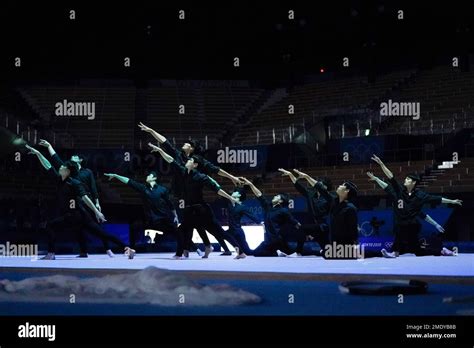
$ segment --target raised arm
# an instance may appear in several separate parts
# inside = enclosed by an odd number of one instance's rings
[[[39,145],[47,148],[49,153],[51,157],[55,155],[56,153],[56,152],[52,146],[49,142],[43,139],[40,139],[40,142],[37,144]]]
[[[314,187],[318,181],[312,178],[311,176],[296,169],[293,169],[296,174],[298,174],[299,178],[305,179],[312,187]]]
[[[382,189],[386,189],[387,188],[389,184],[388,184],[376,176],[371,172],[368,171],[366,174],[367,174],[371,181],[375,181]]]
[[[28,154],[32,154],[37,156],[41,164],[46,170],[50,170],[52,166],[51,164],[39,151],[28,145],[25,145],[25,147],[29,150]]]
[[[237,204],[238,202],[238,201],[223,190],[221,189],[220,188],[217,192],[218,195],[227,199],[233,204]]]
[[[262,192],[251,182],[247,179],[243,177],[238,178],[244,182],[244,184],[249,186],[256,197],[260,197],[262,196]]]
[[[390,179],[394,178],[393,177],[393,174],[386,166],[379,157],[374,154],[371,158],[374,161],[378,164],[379,164],[382,170],[386,176]]]
[[[227,172],[221,168],[220,168],[218,172],[218,175],[224,177],[225,177],[231,180],[235,186],[242,185],[243,183],[238,177],[234,176],[231,174]]]
[[[151,135],[161,144],[167,141],[167,140],[164,136],[147,126],[140,122],[138,125],[141,130],[150,134]]]
[[[157,146],[150,143],[148,145],[152,148],[151,152],[158,152],[166,162],[171,163],[174,161],[174,158],[166,153],[165,151],[158,146]]]
[[[297,178],[289,171],[282,168],[279,168],[278,171],[280,171],[282,174],[282,176],[288,176],[294,185],[295,183],[296,185]]]

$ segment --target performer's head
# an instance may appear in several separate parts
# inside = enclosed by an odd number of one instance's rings
[[[404,182],[404,186],[408,189],[406,190],[413,190],[416,186],[421,180],[420,176],[418,174],[414,173],[411,173],[407,175]]]
[[[288,194],[284,193],[279,193],[272,198],[272,204],[273,206],[280,205],[286,207],[288,206],[289,202],[289,198]]]
[[[158,179],[158,174],[154,171],[150,171],[147,176],[146,179],[146,183],[150,185],[155,184],[157,184],[156,183]]]
[[[201,153],[202,149],[202,148],[200,144],[197,140],[193,140],[191,139],[183,143],[182,149],[186,154],[187,155],[189,156],[193,154],[197,154]]]
[[[59,169],[59,173],[63,180],[71,176],[73,177],[77,175],[78,171],[78,167],[76,163],[72,161],[68,160],[61,165]]]
[[[345,181],[344,183],[339,186],[338,187],[336,191],[337,194],[341,201],[349,200],[350,201],[354,200],[357,196],[357,186],[353,183],[349,181]]]
[[[79,165],[81,165],[84,160],[84,156],[79,154],[72,154],[70,158],[70,162],[71,161]]]
[[[326,189],[328,191],[332,191],[333,189],[332,181],[327,177],[322,177],[317,180],[322,183]]]
[[[192,157],[188,158],[187,162],[185,163],[185,167],[189,170],[196,169],[198,166],[198,159],[194,156],[190,156]]]
[[[241,202],[243,202],[246,198],[246,193],[245,188],[241,187],[236,187],[238,188],[235,188],[231,195],[232,197],[237,199]]]

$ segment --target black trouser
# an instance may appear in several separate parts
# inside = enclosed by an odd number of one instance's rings
[[[282,239],[264,240],[253,252],[254,257],[261,257],[278,256],[277,251],[278,250],[282,251],[283,253],[290,254],[293,252],[285,240],[281,238]]]
[[[421,230],[421,225],[417,222],[413,223],[405,224],[396,224],[394,229],[395,237],[393,246],[392,251],[400,253],[398,254],[412,253],[418,256],[423,256],[432,255],[439,256],[441,252],[441,243],[439,239],[437,242],[425,247],[420,245],[419,237]],[[441,237],[431,237],[435,240]]]
[[[246,240],[245,234],[242,228],[236,228],[238,229],[230,228],[226,231],[225,230],[224,238],[228,239],[229,235],[233,237],[240,246],[239,249],[241,253],[244,253],[248,255],[253,255],[253,251],[250,248]]]
[[[81,211],[82,221],[82,230],[85,230],[99,238],[102,242],[105,250],[109,250],[110,246],[109,241],[124,249],[126,246],[120,239],[113,235],[107,233],[91,214],[89,211]]]
[[[83,248],[86,248],[86,244],[84,243],[84,239],[83,233],[81,230],[81,216],[80,212],[76,210],[72,210],[72,211],[65,214],[57,217],[48,221],[46,225],[46,231],[48,239],[48,253],[55,253],[56,236],[56,232],[64,230],[68,228],[74,231],[78,236],[81,249],[81,252],[83,252]]]
[[[313,237],[313,241],[319,244],[321,251],[320,255],[328,243],[329,245],[329,229],[328,225],[324,224],[305,224],[300,227],[297,231],[298,238],[297,239],[297,243],[296,252],[303,255],[304,248],[304,244],[308,235]]]
[[[79,232],[79,242],[82,254],[87,252],[86,245],[86,231],[98,237],[102,241],[103,245],[106,250],[110,249],[109,241],[110,241],[123,248],[126,246],[120,239],[112,235],[107,234],[99,224],[94,219],[89,212],[81,210],[72,210],[72,211],[51,220],[47,223],[48,243],[48,252],[55,252],[55,232],[61,229],[70,228]]]
[[[177,253],[178,257],[182,255],[183,250],[190,250],[191,248],[193,228],[206,230],[215,237],[224,249],[228,251],[229,250],[225,245],[222,226],[218,225],[210,207],[206,204],[196,204],[194,205],[185,207],[183,214],[183,223],[179,226],[178,231],[181,235],[184,242],[182,245],[178,245]],[[235,240],[230,240],[231,244],[238,246]]]

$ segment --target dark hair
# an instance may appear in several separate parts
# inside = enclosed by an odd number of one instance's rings
[[[410,178],[415,181],[416,186],[421,180],[420,176],[416,173],[411,173],[406,176]]]
[[[319,181],[325,186],[326,186],[327,191],[332,191],[333,189],[332,181],[327,177],[322,177],[317,180]]]
[[[84,155],[77,153],[73,153],[72,152],[71,157],[75,156],[79,157],[80,160],[85,161],[85,159]]]
[[[238,187],[236,188],[235,188],[233,192],[239,192],[241,196],[240,197],[240,201],[244,201],[246,198],[246,189],[243,187]]]
[[[348,199],[350,201],[351,201],[357,197],[358,189],[356,185],[350,181],[346,181],[345,180],[344,185],[348,190],[349,188]]]
[[[189,139],[189,140],[185,142],[189,143],[193,149],[193,154],[199,155],[198,154],[202,153],[203,149],[199,141],[197,140]]]
[[[192,159],[194,163],[199,165],[201,162],[201,160],[199,156],[192,155],[188,157],[188,160],[191,160]]]
[[[278,193],[279,196],[280,194],[280,198],[283,202],[280,204],[286,207],[287,205],[288,207],[289,201],[290,199],[288,194],[286,193]]]
[[[76,163],[70,160],[67,161],[62,164],[67,168],[69,169],[70,173],[70,175],[74,177],[75,176],[78,174],[78,167]]]

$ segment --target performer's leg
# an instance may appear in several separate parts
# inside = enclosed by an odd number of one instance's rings
[[[200,226],[196,229],[199,235],[203,242],[203,243],[206,247],[210,247],[211,245],[211,244],[205,229],[201,226]]]
[[[135,247],[136,243],[140,241],[144,233],[144,223],[142,219],[134,221],[130,224],[130,243],[131,247]]]
[[[231,254],[224,240],[223,234],[224,230],[215,217],[212,209],[209,204],[202,204],[203,209],[199,213],[206,216],[206,220],[203,224],[203,226],[212,226],[212,232],[206,228],[208,232],[212,234],[216,239],[224,251],[224,253]]]
[[[215,217],[211,208],[208,204],[204,204],[200,206],[200,211],[199,213],[202,220],[202,226],[210,233],[214,236],[224,250],[224,254],[231,255],[231,253],[226,244],[224,240],[224,234],[225,232]]]
[[[80,255],[78,256],[86,257],[88,252],[88,248],[86,231],[82,228],[79,225],[76,230],[77,234],[78,244],[79,242]]]
[[[441,256],[442,254],[443,246],[441,234],[436,234],[429,236],[426,241],[428,243],[424,245],[418,244],[419,245],[418,249],[415,254],[418,256]]]
[[[136,252],[132,249],[131,249],[117,237],[113,235],[107,234],[103,229],[92,217],[88,212],[83,211],[82,216],[82,222],[83,226],[87,229],[87,231],[101,239],[103,243],[105,249],[110,256],[114,256],[110,249],[109,241],[115,244],[125,250],[131,260],[134,256]]]
[[[276,249],[269,243],[265,241],[263,241],[255,250],[254,248],[253,255],[256,257],[268,257],[277,256]]]
[[[77,225],[73,218],[73,213],[70,214],[67,214],[53,219],[47,222],[46,227],[47,236],[48,240],[48,254],[42,259],[47,260],[54,260],[55,258],[56,232],[62,229],[78,226]]]
[[[279,250],[282,252],[287,255],[289,255],[293,253],[293,251],[288,244],[286,240],[282,239],[275,243],[273,247],[277,250]]]
[[[242,228],[235,230],[230,229],[226,232],[232,234],[242,249],[243,252],[247,255],[251,255],[254,253],[253,252],[250,248],[246,240],[245,234]]]

